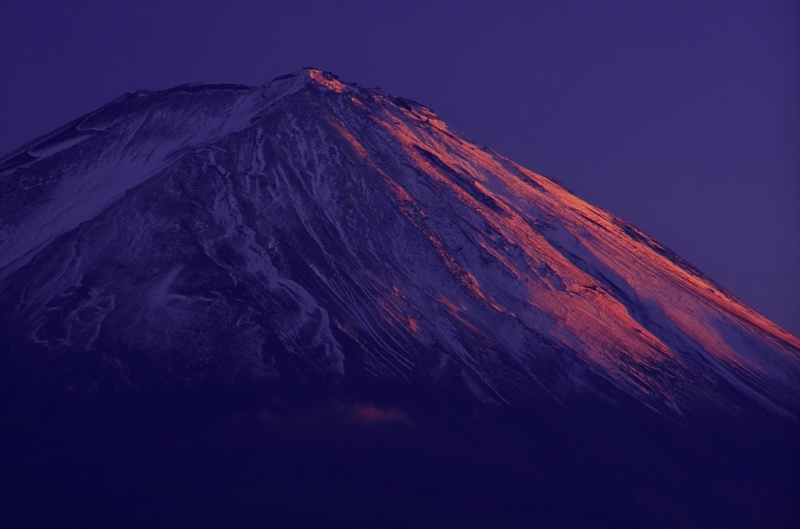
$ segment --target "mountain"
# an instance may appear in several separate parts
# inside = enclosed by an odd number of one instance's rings
[[[159,385],[194,385],[210,377],[229,384],[298,376],[342,381],[351,374],[391,381],[419,381],[466,393],[481,403],[511,403],[534,397],[561,401],[629,395],[661,413],[680,415],[695,408],[755,405],[776,416],[795,417],[800,409],[800,341],[751,309],[667,249],[613,215],[585,203],[552,180],[529,171],[451,131],[430,109],[411,101],[344,83],[319,70],[305,69],[258,88],[230,85],[189,85],[162,92],[129,94],[2,159],[2,266],[3,349],[13,362],[73,392],[88,393],[102,386],[125,393]]]
[[[562,417],[580,417],[581,436],[604,438],[613,446],[623,430],[643,421],[693,432],[712,421],[780,429],[779,439],[795,440],[800,406],[800,341],[750,308],[678,256],[626,222],[577,198],[553,179],[532,172],[453,131],[424,105],[374,89],[364,89],[316,69],[303,69],[256,88],[229,84],[193,84],[162,91],[130,93],[0,159],[0,347],[6,400],[25,393],[84,403],[117,398],[147,399],[170,392],[256,391],[276,387],[282,401],[297,401],[304,392],[320,391],[327,400],[322,409],[367,423],[415,422],[408,402],[455,402],[474,413],[522,414],[538,424],[558,429]],[[790,497],[797,485],[764,478],[771,493]],[[788,500],[787,519],[797,516],[797,503]],[[634,422],[617,429],[614,416]]]

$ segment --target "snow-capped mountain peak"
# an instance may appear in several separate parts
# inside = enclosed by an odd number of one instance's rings
[[[84,393],[103,388],[126,392],[162,385],[195,385],[204,380],[256,383],[297,378],[358,384],[364,381],[430,385],[486,403],[513,403],[542,399],[564,404],[584,399],[632,399],[673,418],[697,411],[754,407],[775,416],[794,418],[800,409],[800,341],[748,307],[663,246],[620,219],[577,198],[553,180],[530,171],[456,133],[424,105],[373,89],[364,89],[308,67],[256,88],[226,84],[194,84],[163,91],[131,93],[6,156],[0,163],[0,297],[3,353],[23,378],[34,373],[49,384]]]

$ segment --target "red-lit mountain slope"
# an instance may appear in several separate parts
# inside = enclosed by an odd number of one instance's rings
[[[4,367],[12,381],[36,380],[81,395],[102,389],[135,392],[158,386],[191,386],[210,381],[238,384],[285,379],[327,379],[335,385],[354,380],[433,386],[491,404],[552,399],[566,405],[585,398],[613,403],[626,395],[667,416],[678,417],[697,411],[755,408],[777,417],[794,418],[800,413],[800,341],[732,296],[673,253],[623,221],[584,202],[556,183],[458,135],[422,104],[342,82],[319,70],[305,69],[257,88],[232,85],[189,85],[166,91],[131,93],[0,160],[0,337]]]

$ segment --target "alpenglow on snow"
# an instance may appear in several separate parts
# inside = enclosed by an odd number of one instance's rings
[[[431,386],[487,404],[505,405],[544,399],[564,404],[588,398],[609,402],[631,398],[666,416],[678,418],[689,413],[750,407],[792,421],[800,411],[800,342],[636,228],[574,196],[555,181],[532,172],[454,132],[426,106],[373,89],[364,89],[316,69],[303,69],[259,87],[222,84],[187,85],[160,92],[139,91],[125,96],[0,159],[0,349],[11,380],[30,380],[79,396],[101,391],[138,392],[157,387],[191,387],[202,383],[247,384],[292,379],[340,384],[355,380]]]

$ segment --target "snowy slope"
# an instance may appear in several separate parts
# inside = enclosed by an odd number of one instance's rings
[[[451,131],[431,110],[415,102],[341,82],[330,74],[307,68],[257,88],[228,85],[194,85],[128,95],[0,160],[0,340],[5,362],[19,380],[32,376],[81,395],[102,388],[133,392],[156,385],[194,385],[211,380],[237,384],[283,379],[347,381],[354,373],[380,381],[421,381],[489,403],[550,399],[564,404],[584,398],[613,402],[624,395],[673,418],[695,411],[755,407],[774,416],[794,418],[800,413],[800,341],[748,307],[665,248],[620,219],[577,198],[553,180],[531,172]]]

